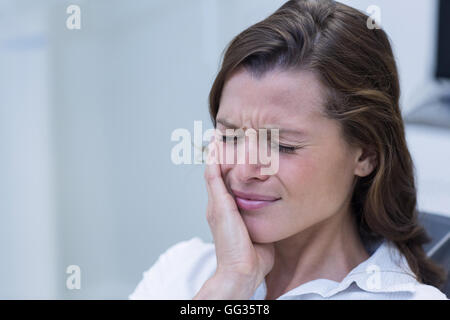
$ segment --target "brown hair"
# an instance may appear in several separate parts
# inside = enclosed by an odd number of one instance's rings
[[[377,166],[370,175],[356,180],[351,207],[356,218],[361,236],[368,241],[383,239],[392,240],[406,258],[411,269],[419,282],[440,288],[445,278],[444,272],[427,257],[422,246],[430,240],[424,229],[418,222],[414,168],[405,138],[404,126],[399,105],[400,88],[396,64],[387,34],[380,28],[368,28],[368,15],[336,1],[292,0],[287,2],[269,17],[245,30],[234,38],[226,48],[221,67],[209,94],[209,109],[211,118],[215,127],[222,92],[225,82],[241,66],[258,78],[276,67],[282,70],[308,70],[315,73],[327,91],[327,102],[325,106],[325,115],[340,122],[345,139],[351,144],[363,146],[370,149],[376,156]]]

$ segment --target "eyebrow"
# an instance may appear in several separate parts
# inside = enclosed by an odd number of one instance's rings
[[[293,134],[301,136],[305,136],[306,132],[298,130],[292,129],[283,128],[279,128],[279,126],[269,124],[264,127],[260,128],[261,129],[279,129],[279,133],[280,135],[284,133]],[[231,123],[224,119],[217,119],[216,122],[221,124],[228,128],[235,129],[239,129],[237,126]]]

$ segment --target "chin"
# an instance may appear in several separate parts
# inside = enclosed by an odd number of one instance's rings
[[[255,243],[271,243],[276,242],[284,238],[283,234],[279,229],[279,225],[274,228],[274,224],[271,220],[260,217],[255,217],[254,214],[250,215],[244,213],[242,215],[243,219],[248,231],[251,240]]]

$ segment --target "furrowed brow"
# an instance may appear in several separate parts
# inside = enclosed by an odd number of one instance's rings
[[[305,136],[306,132],[300,130],[279,128],[278,126],[274,125],[267,125],[264,127],[260,129],[267,129],[269,134],[270,134],[270,129],[279,129],[279,133],[280,135],[287,134],[301,136]],[[219,123],[228,128],[235,129],[239,129],[239,127],[231,123],[224,119],[217,119],[216,122]]]

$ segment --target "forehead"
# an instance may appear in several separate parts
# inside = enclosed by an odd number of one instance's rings
[[[323,87],[314,74],[308,71],[269,71],[260,78],[256,78],[242,68],[229,78],[224,87],[217,118],[225,118],[240,126],[262,126],[268,124],[297,124],[301,122],[307,123],[318,117],[322,117],[321,112],[324,101]]]

